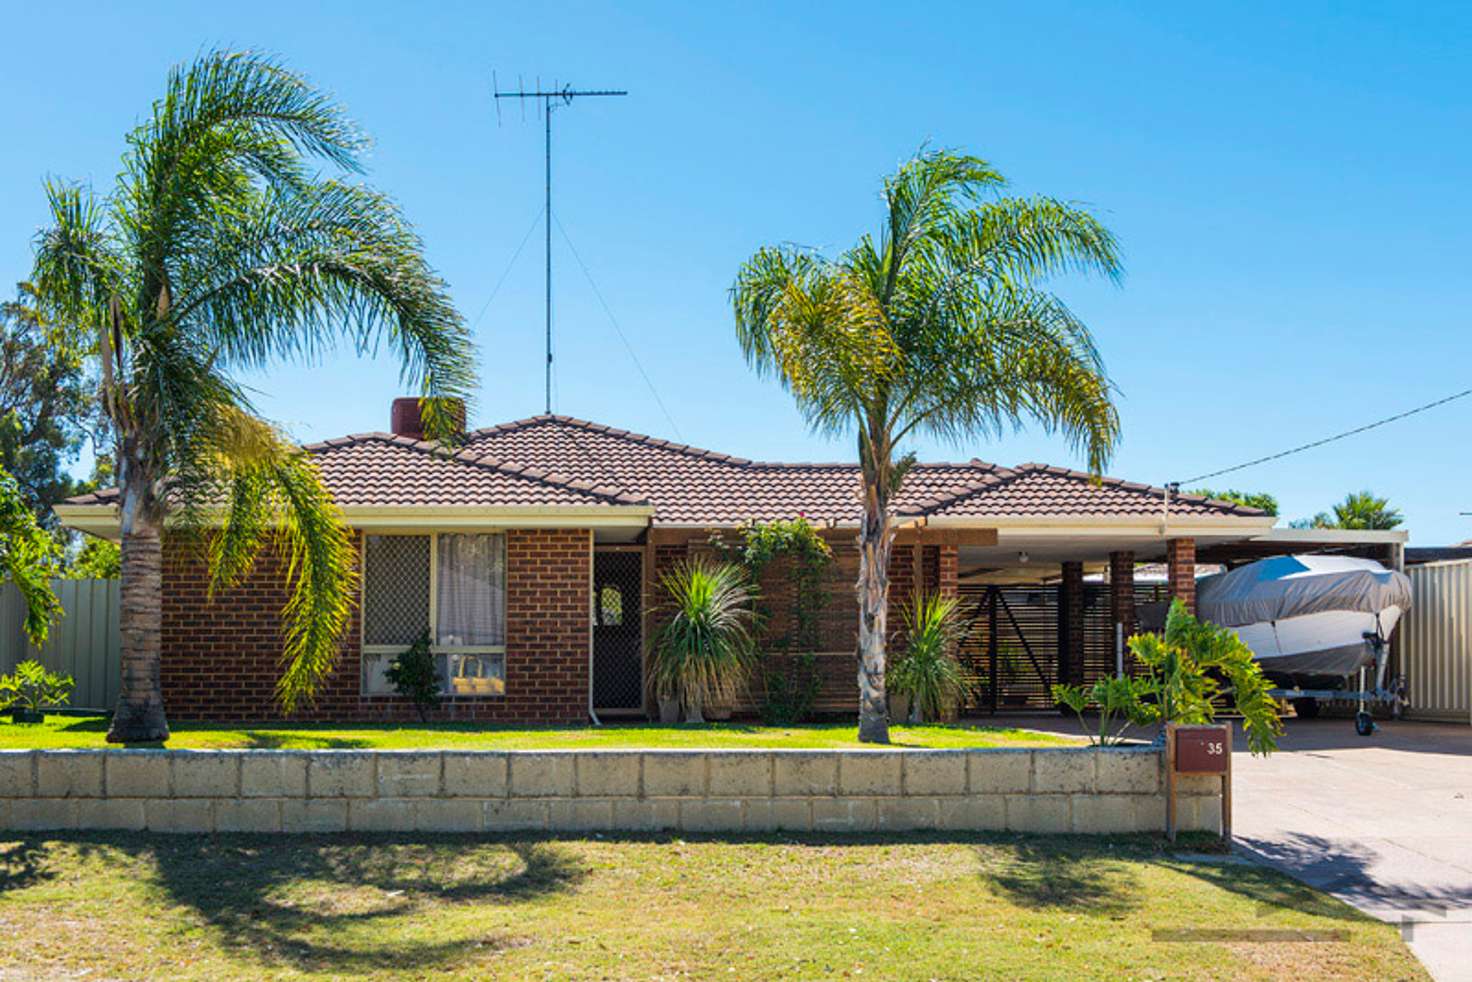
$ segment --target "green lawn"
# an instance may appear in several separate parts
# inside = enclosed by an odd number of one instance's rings
[[[1156,840],[1002,836],[696,839],[644,836],[565,839],[409,836],[256,837],[93,834],[0,836],[0,977],[60,977],[250,979],[265,977],[732,978],[864,977],[889,979],[1062,978],[1425,979],[1394,929],[1274,872],[1253,866],[1164,854]],[[1170,941],[1153,933],[1196,929],[1254,932],[1232,940]]]
[[[479,724],[441,724],[393,726],[288,724],[276,723],[219,725],[171,722],[170,748],[381,749],[546,749],[583,747],[598,748],[828,748],[857,747],[854,722],[775,727],[739,723],[668,726],[645,724],[608,725],[600,727],[510,727]],[[891,733],[896,747],[952,748],[1069,745],[1078,742],[1055,735],[1011,728],[928,725],[893,727]],[[67,748],[105,748],[106,719],[99,716],[48,716],[44,723],[32,725],[0,723],[0,749]]]

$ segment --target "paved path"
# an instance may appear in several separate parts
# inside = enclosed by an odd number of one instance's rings
[[[1321,719],[1310,721],[1288,720],[1279,753],[1267,758],[1251,758],[1239,734],[1234,761],[1234,833],[1243,851],[1339,898],[1374,917],[1398,924],[1414,952],[1440,982],[1472,982],[1472,726],[1384,721],[1372,737],[1358,737],[1348,719]],[[1077,723],[1054,715],[1013,719],[998,716],[995,722],[1077,735]]]

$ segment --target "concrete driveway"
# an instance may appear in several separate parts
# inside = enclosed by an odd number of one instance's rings
[[[1376,918],[1401,925],[1403,937],[1437,980],[1472,980],[1472,726],[1407,722],[1382,722],[1372,737],[1356,736],[1351,719],[1289,720],[1278,753],[1268,758],[1250,757],[1238,725],[1234,758],[1234,834],[1240,850],[1337,897]],[[1077,720],[1053,715],[980,717],[972,722],[984,725],[1013,725],[1078,736]],[[1149,740],[1154,733],[1136,730],[1130,735]]]
[[[1242,848],[1265,862],[1334,895],[1376,918],[1402,925],[1403,936],[1437,980],[1472,980],[1472,726],[1383,721],[1373,737],[1357,737],[1349,720],[1321,719],[1310,721],[1288,720],[1278,755],[1253,759],[1240,741],[1234,759],[1234,831]]]

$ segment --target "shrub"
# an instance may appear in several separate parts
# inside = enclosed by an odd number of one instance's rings
[[[1055,700],[1073,710],[1078,717],[1081,726],[1094,746],[1112,746],[1123,742],[1123,732],[1130,724],[1147,721],[1143,701],[1150,693],[1151,687],[1147,679],[1107,676],[1097,680],[1090,687],[1056,684],[1051,689]],[[1097,732],[1092,733],[1084,717],[1085,711],[1091,707],[1098,709]]]
[[[689,722],[703,722],[702,706],[717,702],[733,702],[753,663],[754,589],[742,568],[732,564],[716,564],[703,558],[677,565],[661,579],[671,618],[656,636],[651,682],[659,699],[680,698]]]
[[[440,682],[437,660],[431,651],[429,633],[425,630],[411,647],[396,657],[385,672],[385,677],[398,693],[411,699],[422,722],[427,720],[429,710],[436,707],[440,700]]]
[[[822,683],[815,654],[811,652],[801,652],[786,657],[782,665],[777,666],[772,655],[765,655],[762,659],[763,668],[764,696],[758,712],[764,724],[776,726],[785,726],[807,721],[812,715]]]
[[[960,627],[957,617],[959,599],[931,594],[917,597],[904,613],[907,634],[905,652],[889,670],[886,682],[889,691],[909,696],[913,707],[918,707],[920,719],[937,720],[946,706],[959,702],[965,690],[960,666],[952,652],[959,639]],[[912,709],[912,717],[918,714]]]
[[[14,674],[0,676],[0,709],[20,708],[32,712],[39,712],[45,708],[64,705],[69,701],[75,682],[72,676],[50,672],[35,660],[27,660],[17,665]]]
[[[1148,633],[1132,636],[1128,647],[1144,670],[1137,679],[1101,679],[1091,687],[1054,685],[1054,698],[1081,714],[1090,705],[1100,709],[1099,742],[1104,743],[1114,716],[1139,725],[1175,723],[1206,724],[1215,720],[1217,702],[1224,699],[1241,716],[1250,752],[1265,755],[1275,751],[1282,728],[1277,701],[1269,694],[1271,687],[1249,649],[1232,630],[1194,617],[1179,598],[1172,603],[1163,635]]]

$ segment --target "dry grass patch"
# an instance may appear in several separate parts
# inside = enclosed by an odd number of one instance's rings
[[[1188,861],[1161,850],[1155,840],[971,836],[685,839],[664,836],[561,839],[435,836],[218,837],[99,834],[18,838],[0,844],[0,925],[9,941],[0,957],[0,974],[237,979],[321,977],[763,978],[861,976],[884,978],[1425,978],[1394,930],[1273,871],[1245,865]],[[1151,939],[1153,931],[1195,927],[1345,932],[1345,940],[1326,943],[1169,943]]]

